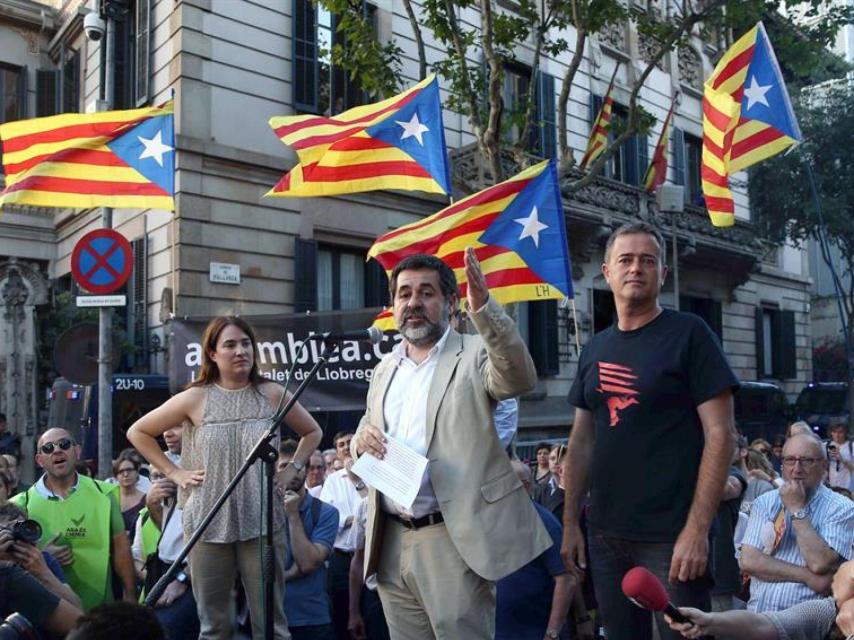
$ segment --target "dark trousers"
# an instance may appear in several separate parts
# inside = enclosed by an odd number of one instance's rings
[[[166,637],[170,640],[195,640],[199,637],[200,625],[196,602],[193,596],[192,590],[188,589],[183,595],[167,607],[153,609],[158,620],[166,631]]]
[[[387,625],[379,596],[376,591],[372,591],[363,585],[361,593],[360,607],[365,627],[368,640],[390,640],[390,633]]]
[[[323,625],[313,625],[289,627],[292,640],[335,640],[335,636],[333,630],[332,625],[327,624]]]
[[[630,602],[621,591],[621,581],[627,571],[636,566],[644,566],[659,578],[667,591],[674,605],[692,607],[706,611],[710,611],[711,568],[707,567],[706,575],[693,581],[670,584],[668,578],[674,543],[637,542],[591,533],[587,537],[596,598],[608,640],[652,640],[652,614]],[[656,614],[661,640],[679,640],[682,636],[668,627],[661,614]]]
[[[350,636],[347,629],[349,617],[349,570],[352,554],[335,549],[330,557],[328,576],[329,592],[332,609],[332,624],[336,640],[349,640]]]

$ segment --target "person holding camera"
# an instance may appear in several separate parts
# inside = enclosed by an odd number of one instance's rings
[[[61,580],[62,572],[57,562],[36,548],[35,543],[41,536],[41,527],[34,521],[25,519],[24,513],[14,505],[8,503],[0,507],[0,618],[15,617],[0,625],[0,637],[4,637],[4,627],[8,624],[10,628],[25,629],[28,625],[39,631],[63,635],[67,633],[81,614],[79,597]]]
[[[57,428],[47,430],[38,440],[36,461],[46,472],[29,490],[14,497],[10,501],[22,509],[42,527],[43,535],[58,547],[57,559],[64,566],[70,587],[80,596],[85,612],[112,598],[111,569],[119,576],[123,587],[123,600],[136,601],[136,581],[128,538],[121,515],[116,486],[78,474],[76,466],[81,450],[67,430]]]
[[[183,510],[176,505],[177,485],[154,467],[151,472],[152,484],[146,496],[146,506],[141,511],[137,520],[132,551],[138,574],[144,584],[142,598],[171,567],[183,548]],[[172,638],[190,638],[199,636],[199,621],[196,602],[190,587],[190,570],[186,566],[167,587],[155,604],[155,615]],[[179,466],[184,424],[166,430],[163,435],[167,448],[166,455],[175,464]]]
[[[830,439],[826,445],[828,457],[828,466],[827,483],[832,488],[840,488],[850,490],[854,487],[852,483],[852,471],[854,471],[854,444],[848,437],[848,429],[846,424],[835,424],[831,427]]]

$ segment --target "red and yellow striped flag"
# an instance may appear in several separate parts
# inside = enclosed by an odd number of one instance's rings
[[[173,104],[171,100],[160,106],[85,114],[66,114],[11,122],[0,125],[3,167],[6,177],[5,189],[0,194],[0,206],[7,204],[73,208],[112,207],[174,209],[174,141]]]
[[[663,124],[661,133],[658,141],[651,161],[644,178],[644,188],[649,193],[654,193],[657,189],[666,179],[668,162],[667,159],[667,153],[673,112],[676,104],[676,96],[674,96],[669,110]]]
[[[705,201],[714,226],[731,226],[735,223],[733,197],[728,185],[730,175],[783,151],[802,139],[777,60],[761,21],[743,36],[726,52],[705,84],[703,103],[703,126],[702,185]]]
[[[478,192],[424,219],[399,228],[378,238],[367,253],[389,271],[405,256],[420,253],[433,255],[441,259],[454,270],[462,298],[466,296],[467,285],[464,266],[464,251],[467,246],[472,246],[479,261],[491,294],[501,304],[532,300],[559,299],[573,296],[573,291],[563,209],[554,161],[545,161],[527,169],[506,181]],[[378,327],[387,327],[391,310],[380,313],[375,323]]]
[[[382,189],[408,190],[447,194],[452,190],[438,83],[434,74],[412,87],[393,97],[374,104],[356,107],[333,117],[305,115],[270,118],[269,123],[281,141],[296,151],[300,162],[266,195],[276,197],[325,196]]]
[[[372,325],[384,332],[394,331],[398,330],[395,322],[391,308],[386,308],[375,317]]]
[[[601,107],[596,119],[593,125],[586,150],[578,168],[583,171],[589,164],[593,162],[603,153],[607,146],[609,130],[613,112],[613,91],[615,79],[619,64],[617,64],[614,69],[608,88]]]

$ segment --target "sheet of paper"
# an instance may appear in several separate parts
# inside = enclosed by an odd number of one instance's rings
[[[394,438],[387,437],[386,454],[382,461],[370,454],[361,455],[351,469],[368,485],[379,491],[405,508],[410,509],[416,497],[429,460]]]

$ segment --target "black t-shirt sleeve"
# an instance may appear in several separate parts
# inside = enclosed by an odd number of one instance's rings
[[[24,616],[33,626],[42,627],[59,605],[59,598],[44,587],[31,575],[16,564],[6,569],[8,582],[6,610],[10,613],[17,612]]]
[[[705,322],[698,318],[694,323],[691,332],[691,340],[689,352],[690,361],[688,366],[690,391],[695,407],[716,396],[728,388],[734,393],[739,389],[739,382],[728,363],[717,339]]]

